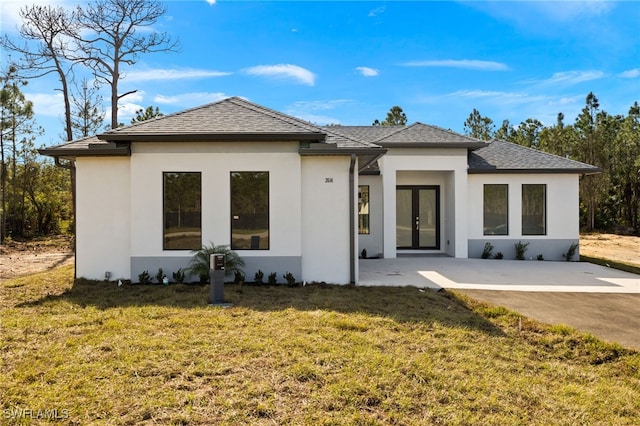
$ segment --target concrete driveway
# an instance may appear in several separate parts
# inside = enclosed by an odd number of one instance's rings
[[[475,298],[508,308],[546,324],[564,324],[593,334],[607,341],[614,341],[640,350],[640,276],[584,262],[550,262],[502,260],[460,259],[441,257],[413,257],[409,258],[359,260],[359,285],[372,286],[383,285],[454,289]]]

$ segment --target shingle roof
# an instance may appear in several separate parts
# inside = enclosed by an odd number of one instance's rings
[[[501,140],[494,140],[484,147],[468,153],[469,173],[584,173],[591,174],[601,172],[599,168],[588,164],[565,158]]]
[[[221,101],[122,127],[108,131],[98,136],[102,140],[120,140],[167,136],[182,137],[186,136],[235,135],[254,135],[258,134],[273,135],[296,135],[307,134],[320,140],[324,140],[325,135],[321,128],[310,123],[253,103],[237,97],[232,97]]]
[[[325,130],[330,129],[337,133],[357,140],[371,142],[384,147],[423,147],[436,146],[441,147],[476,148],[486,145],[482,141],[434,126],[417,122],[408,126],[346,126],[324,127]]]

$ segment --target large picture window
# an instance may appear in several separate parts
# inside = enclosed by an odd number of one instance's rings
[[[369,185],[360,185],[358,188],[358,230],[359,234],[370,234],[370,214],[369,207],[370,209],[369,189]]]
[[[201,214],[201,172],[163,172],[163,250],[196,250],[202,248]]]
[[[546,184],[522,184],[522,235],[546,235]]]
[[[269,172],[231,172],[231,248],[235,250],[269,250]]]
[[[484,235],[508,235],[508,184],[484,184],[483,221],[483,231]]]

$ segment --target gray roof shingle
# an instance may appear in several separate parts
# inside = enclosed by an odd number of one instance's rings
[[[585,163],[565,158],[501,140],[493,140],[485,147],[469,152],[468,157],[469,173],[582,173],[591,174],[601,172],[599,168]]]

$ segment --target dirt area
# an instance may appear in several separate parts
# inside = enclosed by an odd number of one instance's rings
[[[640,237],[609,234],[582,234],[580,237],[580,254],[587,256],[613,260],[640,266]]]
[[[7,279],[42,271],[59,266],[73,263],[73,238],[65,236],[57,236],[25,242],[12,241],[0,246],[0,279]],[[583,234],[580,238],[580,253],[584,255],[620,261],[640,266],[640,237],[626,236],[611,234]]]
[[[73,238],[66,236],[57,236],[38,239],[27,242],[11,241],[0,246],[0,279],[7,279],[43,271],[59,266],[70,264],[74,262],[73,243]]]

